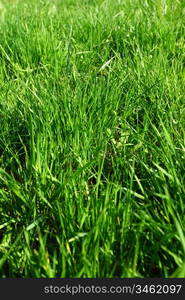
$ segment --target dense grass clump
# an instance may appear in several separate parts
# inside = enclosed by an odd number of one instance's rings
[[[185,271],[185,129],[185,104],[184,100],[185,68],[185,43],[185,2],[176,0],[52,0],[23,0],[0,1],[0,217],[0,277],[185,277]]]

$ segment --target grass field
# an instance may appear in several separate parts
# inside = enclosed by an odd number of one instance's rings
[[[185,1],[174,0],[30,0],[0,0],[0,277],[181,277],[185,276],[185,93]]]

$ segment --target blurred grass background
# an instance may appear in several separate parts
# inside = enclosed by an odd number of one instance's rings
[[[0,0],[0,217],[0,277],[185,277],[184,200],[185,196],[185,116],[184,93],[185,74],[184,67],[185,61],[184,26],[185,2],[176,0],[103,0],[58,0],[4,1]]]

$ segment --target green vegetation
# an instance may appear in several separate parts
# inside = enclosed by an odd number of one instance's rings
[[[32,0],[0,1],[0,226],[0,277],[185,277],[185,271],[185,129],[185,104],[184,99],[185,67],[185,2],[176,0]]]

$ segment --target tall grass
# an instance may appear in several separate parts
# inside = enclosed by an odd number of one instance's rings
[[[0,12],[0,212],[0,277],[185,277],[185,205],[185,118],[184,89],[185,80],[184,57],[185,2],[176,0],[64,0],[1,1]]]

